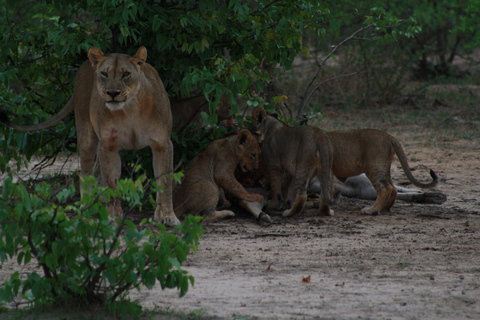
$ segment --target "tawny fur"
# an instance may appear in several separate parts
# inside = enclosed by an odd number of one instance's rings
[[[142,46],[134,56],[119,54],[104,55],[100,49],[93,47],[88,52],[89,59],[80,66],[76,76],[73,96],[64,108],[56,115],[44,122],[36,125],[24,126],[10,123],[6,124],[18,130],[26,131],[41,130],[57,123],[74,109],[77,134],[77,140],[81,169],[81,178],[94,173],[94,164],[98,168],[101,182],[111,188],[115,188],[121,172],[120,150],[141,149],[148,146],[152,148],[154,173],[158,183],[165,191],[157,193],[157,205],[154,218],[168,225],[175,225],[179,223],[172,206],[172,180],[163,176],[173,171],[173,148],[170,138],[172,127],[172,116],[168,97],[157,71],[150,65],[146,63],[147,50]],[[120,200],[116,199],[107,205],[110,216],[118,216],[122,214]]]
[[[380,130],[368,129],[359,129],[355,130],[326,132],[332,143],[334,152],[333,165],[333,172],[335,176],[344,181],[347,178],[359,175],[363,173],[368,177],[377,193],[377,197],[375,202],[371,207],[362,209],[362,212],[369,214],[374,214],[384,210],[390,210],[394,203],[397,194],[397,190],[393,184],[391,177],[391,164],[396,154],[408,179],[417,187],[426,188],[434,187],[438,182],[438,178],[434,171],[430,169],[430,174],[433,180],[429,183],[421,183],[413,176],[409,167],[407,159],[401,144],[392,136]]]
[[[267,210],[278,210],[283,208],[283,199],[282,186],[284,173],[292,177],[295,190],[295,198],[291,209],[284,211],[283,216],[289,216],[297,214],[303,211],[307,197],[307,187],[312,177],[316,176],[322,183],[322,203],[320,207],[320,212],[325,215],[333,214],[329,207],[333,202],[333,177],[332,173],[333,157],[333,147],[325,132],[317,128],[305,126],[292,127],[285,124],[274,117],[266,114],[265,109],[258,107],[252,114],[253,123],[250,131],[263,135],[263,140],[261,147],[263,157],[265,161],[267,178],[270,184],[271,192],[271,198],[267,205]]]
[[[201,215],[210,220],[220,219],[233,216],[234,212],[227,210],[217,210],[217,207],[225,205],[223,191],[241,200],[250,201],[263,201],[263,197],[258,194],[249,194],[236,179],[234,175],[235,170],[238,165],[244,172],[258,169],[260,154],[260,148],[257,141],[248,130],[241,130],[239,134],[211,142],[207,148],[189,163],[184,172],[184,177],[180,185],[176,186],[174,192],[174,204],[175,212],[180,216],[188,214]]]

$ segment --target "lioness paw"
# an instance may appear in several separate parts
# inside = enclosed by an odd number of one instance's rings
[[[160,219],[160,223],[165,225],[166,226],[174,227],[175,226],[179,225],[180,223],[179,219],[176,217],[162,217],[164,218]],[[156,218],[155,220],[157,220]]]

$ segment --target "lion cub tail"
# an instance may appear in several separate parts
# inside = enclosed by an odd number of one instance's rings
[[[14,129],[20,131],[33,131],[42,130],[50,127],[56,124],[63,119],[70,113],[73,111],[74,107],[73,98],[72,97],[60,112],[55,115],[44,122],[33,125],[22,125],[6,120],[1,119],[0,121],[6,126]]]
[[[415,186],[422,188],[430,188],[435,187],[438,183],[438,177],[436,173],[430,168],[430,176],[432,177],[432,181],[429,183],[423,183],[417,180],[413,175],[410,169],[407,158],[403,149],[400,143],[395,139],[392,143],[398,158],[407,177]]]

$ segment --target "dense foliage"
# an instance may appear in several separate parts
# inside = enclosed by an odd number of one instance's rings
[[[458,56],[466,57],[474,49],[480,47],[480,2],[476,0],[441,0],[437,1],[425,0],[415,1],[387,0],[377,0],[366,2],[362,2],[347,0],[342,0],[334,4],[333,10],[342,10],[345,6],[362,13],[373,7],[382,8],[401,19],[414,18],[422,29],[414,38],[398,38],[398,45],[388,47],[364,44],[372,49],[381,49],[383,53],[390,53],[402,55],[414,69],[417,77],[424,80],[442,76],[457,76],[452,64],[454,58]],[[358,15],[345,15],[344,19],[338,20],[335,26],[340,30],[346,31],[355,28],[363,22],[363,18]],[[480,61],[475,61],[476,65]]]
[[[138,306],[124,299],[131,289],[151,288],[158,282],[162,288],[178,288],[182,297],[195,279],[180,267],[190,250],[196,251],[199,238],[204,230],[198,225],[199,217],[188,216],[181,225],[176,227],[173,233],[167,233],[163,225],[155,225],[145,220],[138,227],[124,216],[133,209],[142,206],[144,195],[144,176],[135,181],[128,179],[119,181],[116,191],[97,186],[94,178],[86,179],[85,186],[93,188],[91,195],[86,195],[79,201],[73,201],[76,194],[74,185],[70,183],[66,186],[51,185],[44,182],[33,186],[13,183],[11,177],[5,181],[0,198],[0,262],[15,258],[20,265],[30,264],[27,274],[17,271],[0,286],[0,305],[10,301],[25,302],[37,305],[73,303],[83,305],[103,302],[113,311],[138,313]],[[122,217],[113,222],[109,217],[101,200],[117,196],[123,199],[129,208]]]
[[[90,0],[84,1],[56,0],[48,1],[2,0],[0,30],[3,36],[0,59],[0,78],[5,83],[0,88],[2,114],[20,123],[35,123],[43,120],[60,109],[71,96],[75,71],[79,64],[85,60],[88,47],[98,46],[105,52],[120,52],[132,54],[142,45],[148,48],[148,60],[158,71],[171,97],[183,97],[198,93],[204,95],[210,102],[210,110],[214,111],[221,95],[227,95],[232,105],[231,114],[238,110],[238,98],[263,104],[270,78],[267,66],[277,65],[288,69],[299,52],[308,56],[311,38],[321,38],[338,28],[342,19],[353,16],[361,20],[361,24],[371,26],[369,32],[374,38],[381,37],[393,38],[402,34],[413,35],[417,30],[411,29],[411,23],[396,19],[387,11],[378,9],[355,12],[355,5],[344,12],[336,7],[336,2],[307,0],[299,1],[177,1]],[[1,142],[4,155],[0,170],[6,170],[6,161],[12,158],[20,159],[17,155],[18,149],[29,158],[35,151],[52,152],[60,147],[73,149],[75,138],[72,116],[56,128],[38,133],[21,133],[1,128],[6,138]],[[212,111],[210,116],[204,116],[205,122],[215,123],[215,116]],[[273,97],[269,97],[266,102],[272,102]]]

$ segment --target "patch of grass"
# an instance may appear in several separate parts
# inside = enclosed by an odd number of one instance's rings
[[[410,266],[411,264],[406,262],[402,262],[402,258],[399,258],[398,262],[396,264],[399,269],[404,269]]]

